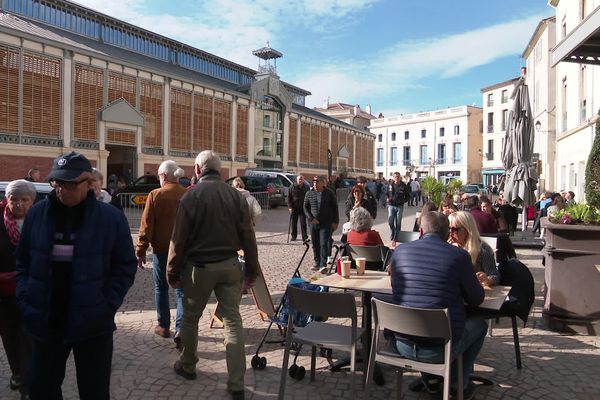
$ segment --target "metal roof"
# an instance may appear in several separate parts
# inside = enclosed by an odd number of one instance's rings
[[[588,64],[600,65],[600,5],[593,11],[555,47],[552,52],[552,67],[561,62],[570,62]]]

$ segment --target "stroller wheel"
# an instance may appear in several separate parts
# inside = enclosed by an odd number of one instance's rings
[[[303,379],[306,373],[306,372],[305,368],[296,364],[293,364],[289,369],[289,375],[290,377],[299,381]]]
[[[259,360],[258,364],[258,368],[259,370],[263,370],[265,369],[267,364],[267,360],[266,357],[260,357]]]
[[[290,365],[288,372],[290,377],[295,379],[299,368],[298,365],[294,364],[291,367]]]
[[[258,355],[254,355],[251,360],[251,365],[253,369],[261,369],[260,366],[260,358]],[[266,363],[266,360],[265,361]]]

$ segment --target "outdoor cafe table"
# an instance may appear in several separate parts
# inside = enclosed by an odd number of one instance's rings
[[[352,269],[349,278],[343,278],[336,273],[321,278],[311,282],[312,284],[334,288],[359,291],[362,293],[363,313],[363,326],[366,330],[365,355],[367,360],[372,338],[372,322],[371,299],[373,293],[380,294],[391,295],[392,293],[390,276],[387,272],[379,271],[366,270],[364,275],[357,275],[355,269]],[[485,296],[484,300],[477,308],[492,310],[499,310],[512,287],[499,285],[489,288],[485,288]]]

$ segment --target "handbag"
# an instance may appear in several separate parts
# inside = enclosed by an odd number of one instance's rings
[[[10,297],[15,296],[16,292],[16,271],[9,272],[4,272],[0,273],[0,297]]]

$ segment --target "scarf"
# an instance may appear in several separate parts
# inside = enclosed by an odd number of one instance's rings
[[[20,231],[17,225],[17,221],[11,211],[7,204],[7,199],[5,199],[0,202],[0,208],[4,208],[4,223],[9,239],[12,244],[16,246],[20,238]]]

